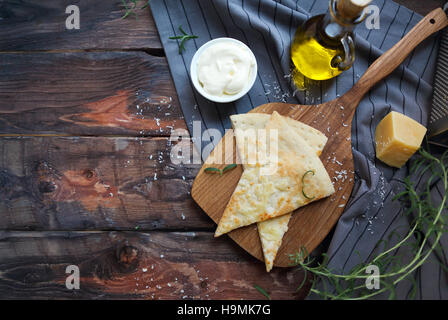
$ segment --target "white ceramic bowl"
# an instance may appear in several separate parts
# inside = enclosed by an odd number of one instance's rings
[[[190,68],[190,74],[191,80],[196,90],[204,97],[209,100],[219,103],[227,103],[235,101],[239,99],[245,95],[253,86],[257,76],[257,62],[255,57],[253,53],[247,45],[240,41],[232,38],[217,38],[207,42],[198,49],[193,57]],[[250,53],[254,59],[255,63],[251,71],[250,78],[245,87],[238,93],[234,95],[228,95],[218,96],[212,95],[206,92],[200,83],[198,79],[197,68],[198,60],[202,53],[210,46],[219,42],[231,42],[236,43],[245,47]]]

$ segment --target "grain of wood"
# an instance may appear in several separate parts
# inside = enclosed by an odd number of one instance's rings
[[[298,299],[304,297],[304,290],[296,294],[296,289],[302,281],[303,273],[298,269],[286,271],[277,268],[269,274],[265,272],[263,264],[247,258],[247,254],[231,242],[224,239],[215,240],[211,232],[151,232],[147,233],[133,232],[0,232],[0,299],[48,298],[65,299],[118,299],[244,299],[265,299],[254,287],[255,283],[270,293],[273,299]],[[66,269],[68,265],[77,265],[80,271],[80,290],[68,290],[65,285]]]
[[[137,227],[141,230],[182,229],[197,230],[214,228],[213,222],[203,214],[191,198],[190,193],[192,182],[200,166],[192,164],[174,164],[170,158],[173,145],[180,146],[166,138],[34,137],[2,137],[0,141],[0,224],[2,230],[132,230]],[[179,142],[193,152],[193,144],[187,139]]]
[[[108,1],[83,0],[76,3],[80,9],[81,23],[79,30],[66,30],[65,21],[68,16],[65,12],[66,6],[73,4],[71,0],[54,1],[50,0],[40,1],[26,0],[19,3],[11,0],[3,0],[0,5],[0,51],[62,50],[82,50],[103,49],[107,50],[128,49],[134,49],[155,50],[160,53],[162,48],[154,21],[149,9],[135,11],[137,18],[133,15],[125,19],[121,19],[125,12],[122,1],[118,0]],[[444,0],[394,0],[397,2],[423,15],[444,4]],[[140,8],[144,1],[142,0],[138,2]]]
[[[101,135],[164,136],[169,135],[172,129],[186,128],[165,58],[152,56],[138,52],[96,52],[92,53],[42,53],[20,54],[0,54],[2,66],[0,77],[0,134],[40,134]]]
[[[121,0],[110,0],[106,1],[86,0],[77,1],[65,0],[42,0],[38,1],[30,0],[19,1],[5,0],[0,2],[0,51],[66,50],[95,49],[111,50],[122,49],[155,49],[157,53],[162,48],[154,22],[149,9],[135,10],[136,16],[132,15],[125,19],[120,18],[126,13]],[[80,13],[80,29],[66,30],[66,19],[70,16],[66,12],[66,7],[73,4],[78,5]],[[138,7],[142,7],[145,1],[138,1]]]

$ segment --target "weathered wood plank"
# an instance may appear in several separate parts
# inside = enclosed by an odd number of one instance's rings
[[[10,0],[2,0],[0,4],[0,51],[60,50],[99,49],[161,49],[161,45],[155,25],[149,8],[141,10],[134,10],[136,14],[125,19],[120,18],[126,13],[121,0],[110,0],[106,1],[88,0],[73,1],[69,0],[24,0],[20,1]],[[78,5],[80,12],[80,30],[66,30],[66,19],[70,16],[66,12],[66,7],[73,4]],[[138,7],[142,7],[145,1],[138,1]]]
[[[105,1],[85,0],[77,1],[76,5],[80,8],[80,30],[66,30],[65,21],[68,16],[65,12],[67,6],[74,3],[69,0],[61,0],[57,1],[47,0],[42,1],[27,0],[18,2],[13,0],[5,0],[0,3],[0,51],[60,50],[97,49],[116,49],[120,48],[127,49],[158,49],[162,48],[154,22],[149,9],[139,10],[133,10],[136,14],[122,20],[125,11],[121,0]],[[444,0],[394,0],[421,14],[425,14],[437,7],[443,5]],[[142,7],[145,1],[140,0],[137,7]]]
[[[0,134],[26,134],[47,133],[83,135],[168,135],[173,128],[186,128],[165,58],[152,56],[139,52],[93,52],[91,53],[44,53],[22,54],[0,54],[1,63],[0,82]]]
[[[275,269],[269,274],[265,272],[263,264],[250,256],[228,239],[214,239],[211,232],[152,232],[148,233],[132,232],[0,232],[0,299],[48,298],[67,299],[73,298],[80,299],[99,298],[103,299],[124,298],[149,299],[265,299],[254,287],[255,283],[270,293],[273,299],[302,299],[310,288],[306,287],[299,292],[295,292],[302,280],[303,273],[297,269]],[[65,285],[67,275],[65,271],[68,265],[77,265],[80,270],[80,290],[68,290]]]
[[[168,138],[66,137],[1,137],[0,142],[0,230],[133,230],[137,227],[141,230],[168,229],[211,230],[215,225],[199,208],[190,197],[191,184],[201,165],[172,163],[170,156],[173,143]],[[193,146],[188,139],[182,142],[193,152]]]

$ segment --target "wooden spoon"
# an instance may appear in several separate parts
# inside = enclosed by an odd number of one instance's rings
[[[402,39],[393,47],[376,60],[366,71],[357,83],[344,95],[337,99],[318,105],[298,105],[279,103],[270,103],[255,108],[251,112],[271,113],[275,111],[305,123],[325,133],[329,139],[323,152],[321,158],[330,176],[334,178],[336,193],[330,197],[308,205],[295,211],[289,223],[289,230],[285,235],[274,265],[284,267],[290,265],[289,255],[299,251],[304,245],[309,253],[317,247],[334,226],[342,213],[352,191],[354,182],[353,158],[351,148],[351,123],[357,107],[364,95],[377,83],[394,71],[416,47],[420,43],[434,33],[442,29],[448,25],[448,19],[444,11],[440,8],[431,12],[425,17]],[[235,144],[231,129],[213,151],[201,169],[194,181],[191,194],[193,198],[199,205],[217,224],[242,174],[241,166],[221,176],[214,174],[204,173],[204,169],[211,166],[223,169],[226,164],[235,163],[236,159]],[[229,232],[229,236],[243,248],[258,259],[264,261],[256,224]],[[219,160],[223,154],[226,162]]]

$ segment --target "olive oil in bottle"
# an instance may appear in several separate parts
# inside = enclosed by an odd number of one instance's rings
[[[364,18],[363,11],[365,7],[369,4],[371,0],[330,0],[330,8],[329,13],[312,17],[297,29],[291,48],[291,58],[295,68],[301,74],[307,78],[314,80],[326,80],[335,77],[352,66],[355,57],[353,37],[353,30],[356,24],[361,22]]]

